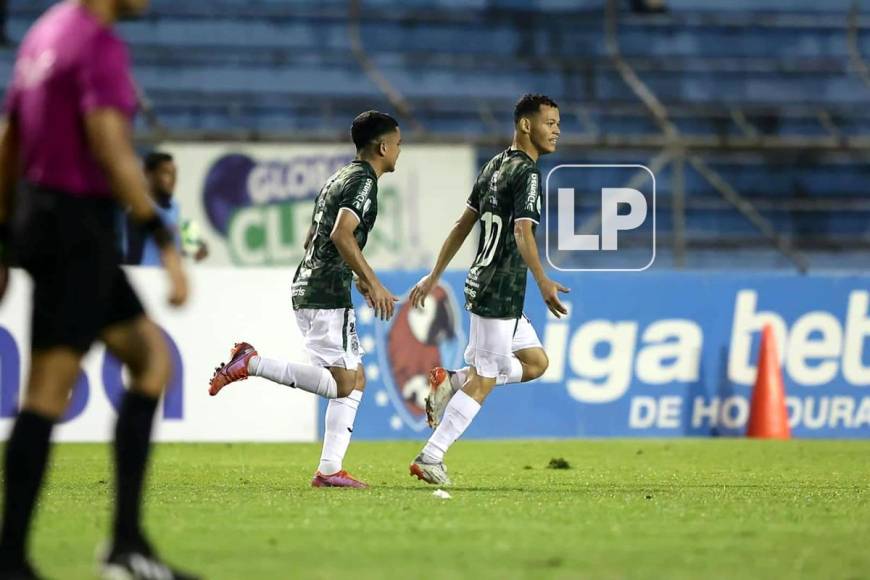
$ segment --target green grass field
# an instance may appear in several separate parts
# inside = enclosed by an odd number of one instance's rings
[[[169,560],[214,579],[329,578],[744,578],[870,578],[870,442],[773,442],[738,440],[459,442],[447,457],[454,483],[449,501],[432,496],[433,488],[407,476],[407,465],[420,443],[353,443],[345,466],[373,485],[371,490],[311,489],[307,483],[319,456],[319,445],[160,445],[155,453],[146,518],[152,537]],[[31,548],[39,568],[52,579],[92,578],[94,547],[104,538],[109,512],[111,481],[106,445],[66,445],[56,447],[50,481],[42,500]],[[572,467],[566,470],[547,469],[550,458],[564,457]]]

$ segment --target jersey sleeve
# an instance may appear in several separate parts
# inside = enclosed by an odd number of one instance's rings
[[[479,189],[476,183],[466,202],[466,206],[470,209],[479,214],[480,212],[479,206],[480,200],[480,194]]]
[[[136,93],[132,79],[128,54],[125,46],[121,42],[101,34],[94,40],[90,58],[84,61],[78,75],[80,89],[79,108],[82,113],[88,113],[101,108],[115,109],[126,114],[132,113],[136,106]]]
[[[540,175],[537,169],[530,169],[519,174],[514,185],[514,220],[527,219],[533,221],[537,225],[540,221],[541,197],[540,181],[541,183]]]
[[[361,223],[365,212],[366,204],[376,187],[375,180],[368,176],[363,176],[362,178],[352,179],[348,181],[342,190],[339,205],[339,209],[346,208],[353,212]]]
[[[470,194],[466,202],[467,207],[479,214],[480,212],[480,204],[482,192],[487,183],[481,183],[486,181],[484,174],[484,168],[480,171]]]

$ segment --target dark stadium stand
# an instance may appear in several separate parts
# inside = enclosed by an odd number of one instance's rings
[[[552,94],[562,106],[564,144],[556,161],[646,162],[668,146],[683,145],[702,153],[706,163],[749,200],[783,238],[809,257],[811,267],[858,267],[866,264],[863,254],[870,245],[869,171],[870,85],[849,50],[849,0],[669,0],[664,14],[635,14],[623,3],[618,26],[619,49],[626,62],[666,108],[668,119],[688,142],[670,142],[621,74],[606,41],[604,0],[363,0],[359,1],[313,0],[155,0],[148,18],[123,25],[124,34],[133,44],[137,78],[154,107],[157,120],[176,137],[318,140],[342,139],[350,116],[365,108],[397,109],[385,95],[382,77],[407,109],[402,121],[417,129],[410,141],[466,141],[479,144],[482,159],[509,137],[511,105],[518,95],[529,90]],[[658,172],[660,265],[793,267],[760,236],[757,229],[694,170],[685,171],[685,230],[675,234],[671,217],[671,166]],[[15,40],[50,1],[11,2],[10,36]],[[856,42],[859,54],[870,55],[869,16],[856,18]],[[0,78],[9,78],[12,51],[0,52]],[[674,237],[684,238],[689,253],[676,247]],[[746,253],[749,261],[737,265],[734,258]],[[356,29],[362,45],[353,44]]]

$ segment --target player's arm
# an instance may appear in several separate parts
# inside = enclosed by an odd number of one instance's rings
[[[537,283],[542,296],[549,310],[557,317],[567,314],[567,309],[559,299],[558,292],[568,292],[569,289],[550,279],[545,273],[535,241],[534,227],[540,220],[540,176],[535,169],[522,174],[515,183],[514,204],[514,236],[518,250]]]
[[[106,107],[92,110],[85,115],[85,128],[90,150],[105,172],[113,192],[123,206],[129,207],[132,217],[152,234],[161,250],[161,257],[170,281],[170,304],[181,305],[186,301],[188,290],[180,256],[173,242],[171,234],[155,211],[148,194],[141,166],[132,146],[130,123],[124,115],[115,109]]]
[[[18,151],[17,124],[13,117],[3,121],[0,127],[0,224],[6,226],[10,220],[15,188],[18,181]]]
[[[371,299],[370,293],[371,289],[365,282],[363,282],[355,273],[353,277],[354,284],[359,292],[363,297],[371,308],[374,309],[374,305]]]
[[[413,307],[424,307],[426,298],[437,283],[441,276],[472,230],[478,218],[478,213],[467,206],[462,214],[452,227],[440,250],[435,265],[430,273],[425,276],[415,285],[410,294],[409,299]]]
[[[2,299],[8,285],[9,274],[8,267],[8,250],[10,221],[15,188],[18,181],[18,151],[17,124],[13,118],[4,121],[0,127],[0,299]]]
[[[520,218],[515,221],[514,234],[518,250],[537,283],[542,296],[550,311],[557,317],[567,314],[567,309],[557,296],[559,292],[568,293],[569,289],[550,279],[546,274],[542,265],[535,240],[533,228],[534,222],[528,218]]]
[[[378,317],[384,320],[388,320],[392,317],[394,309],[394,303],[399,300],[383,286],[364,257],[354,235],[354,231],[361,221],[354,211],[346,207],[342,207],[339,211],[335,225],[330,235],[330,239],[345,262],[368,289],[369,302]]]

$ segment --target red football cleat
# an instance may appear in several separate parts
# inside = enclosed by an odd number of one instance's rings
[[[247,368],[250,357],[257,356],[257,352],[251,344],[244,342],[240,342],[235,344],[230,354],[230,361],[217,367],[210,381],[209,394],[214,397],[224,386],[236,381],[248,379],[248,372]]]
[[[311,482],[312,487],[341,487],[365,489],[369,487],[367,484],[354,478],[346,470],[342,470],[334,474],[328,475],[323,474],[319,471],[317,471]]]

